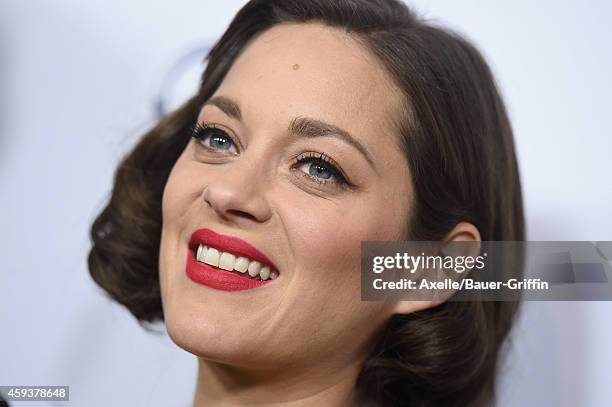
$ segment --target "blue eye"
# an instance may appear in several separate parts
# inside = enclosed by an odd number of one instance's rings
[[[221,129],[207,124],[202,125],[198,123],[191,128],[191,136],[197,140],[201,146],[209,150],[216,151],[226,150],[232,152],[232,154],[237,154],[236,145],[233,140],[228,134],[228,133]],[[231,151],[232,146],[235,148]]]
[[[300,172],[313,181],[322,184],[338,184],[338,186],[350,186],[351,184],[339,169],[332,162],[331,158],[329,158],[323,153],[307,153],[299,156],[294,160]],[[308,169],[302,172],[301,168]],[[335,182],[331,180],[335,178]]]
[[[332,172],[328,169],[321,165],[320,164],[310,163],[309,175],[325,179],[328,179],[333,176]]]
[[[353,185],[347,178],[335,163],[332,158],[323,153],[308,152],[301,154],[293,161],[299,172],[310,181],[320,184],[329,184],[338,187],[353,187]],[[215,153],[222,151],[228,151],[234,155],[238,154],[235,141],[226,131],[212,125],[197,123],[190,128],[191,137],[197,140],[199,146],[205,149]]]

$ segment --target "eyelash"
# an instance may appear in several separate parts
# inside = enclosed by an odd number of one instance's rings
[[[324,153],[307,152],[299,155],[292,160],[294,166],[305,163],[311,163],[320,167],[328,171],[336,178],[337,182],[340,187],[352,187],[353,185],[338,167],[335,163],[333,159]],[[239,144],[225,131],[211,124],[204,123],[204,124],[197,123],[190,128],[190,135],[198,141],[198,145],[209,151],[218,152],[218,150],[203,144],[203,142],[208,136],[216,133],[229,140],[236,146]],[[313,182],[324,185],[334,183],[331,181],[322,179],[300,171],[301,174]]]
[[[297,165],[305,163],[310,163],[322,167],[328,171],[337,179],[340,186],[346,186],[351,187],[352,185],[337,166],[333,164],[333,160],[324,153],[307,152],[301,154],[293,160],[294,165]],[[332,182],[331,181],[325,180],[300,171],[300,173],[315,182],[324,185]]]
[[[198,140],[200,146],[210,151],[217,152],[218,150],[203,144],[203,140],[209,135],[219,134],[220,133],[222,137],[229,139],[234,145],[239,145],[228,133],[221,129],[211,124],[203,124],[197,123],[190,128],[190,134],[194,139]]]

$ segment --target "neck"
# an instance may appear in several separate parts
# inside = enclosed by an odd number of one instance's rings
[[[332,369],[320,366],[316,367],[299,369],[246,369],[222,364],[198,358],[198,377],[193,407],[213,407],[259,405],[267,405],[288,407],[295,406],[307,407],[320,405],[343,407],[356,406],[355,384],[360,368],[359,364],[349,365],[342,369]]]

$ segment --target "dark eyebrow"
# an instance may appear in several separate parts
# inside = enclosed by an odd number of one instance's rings
[[[290,133],[296,136],[309,138],[322,137],[336,137],[341,139],[354,147],[361,152],[372,167],[376,169],[371,155],[368,150],[347,131],[339,127],[314,118],[302,117],[298,116],[293,118],[290,123],[288,129]],[[242,121],[242,114],[239,105],[231,99],[223,96],[214,96],[205,102],[202,106],[212,105],[218,108],[231,118]]]
[[[214,96],[208,100],[203,104],[202,108],[207,105],[212,105],[217,107],[227,115],[232,118],[237,120],[242,121],[242,116],[240,108],[238,104],[231,99],[223,96]]]

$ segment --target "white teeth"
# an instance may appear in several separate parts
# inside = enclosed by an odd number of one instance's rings
[[[218,250],[213,248],[209,248],[206,253],[204,260],[204,263],[217,267],[219,266],[219,252]]]
[[[225,252],[223,252],[220,257],[219,264],[219,268],[229,271],[232,271],[234,267],[235,260],[235,256],[232,254]]]
[[[260,263],[257,261],[252,261],[251,263],[250,261],[248,268],[248,272],[251,277],[255,277],[258,275],[261,268],[261,263]]]
[[[248,258],[242,257],[238,257],[235,262],[234,266],[234,270],[235,270],[241,273],[245,273],[247,270],[249,263],[249,262]]]
[[[270,269],[268,266],[264,266],[260,271],[259,274],[262,280],[267,280],[270,274]]]
[[[274,279],[278,278],[278,272],[264,265],[257,261],[252,261],[245,257],[235,255],[228,252],[220,252],[217,249],[200,244],[197,249],[196,254],[196,260],[224,270],[231,271],[235,270],[241,273],[245,273],[248,271],[249,276],[254,278],[259,275],[261,280]]]
[[[199,245],[198,248],[196,256],[197,261],[204,262],[204,257],[208,248],[204,245]]]

